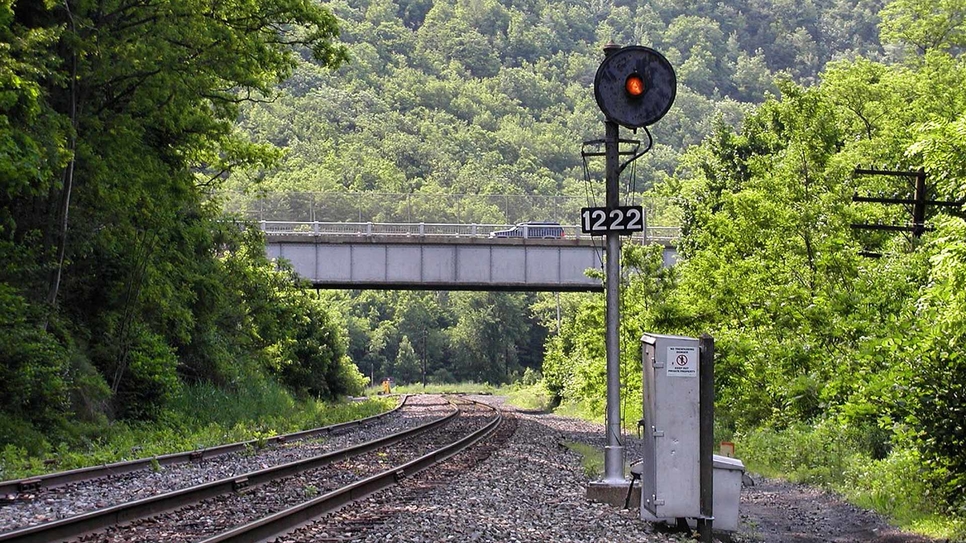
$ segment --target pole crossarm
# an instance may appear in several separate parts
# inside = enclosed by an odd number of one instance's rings
[[[933,229],[925,224],[928,206],[945,207],[962,207],[966,199],[958,201],[944,201],[927,199],[926,171],[922,168],[905,171],[855,167],[853,175],[868,175],[901,177],[914,179],[914,193],[912,198],[860,196],[857,192],[853,196],[851,201],[858,202],[880,203],[890,205],[907,205],[912,207],[912,218],[911,225],[851,224],[852,229],[888,231],[898,231],[911,232],[914,238],[920,238],[922,234]]]
[[[866,202],[892,204],[903,204],[908,205],[918,203],[913,199],[861,196],[856,193],[852,198],[852,202]],[[960,207],[966,202],[966,200],[952,201],[924,200],[924,204],[933,206]]]
[[[925,225],[911,225],[907,226],[899,225],[875,224],[862,224],[854,223],[849,226],[854,229],[874,230],[885,231],[898,231],[915,232],[920,229],[927,231],[934,231],[933,227]]]
[[[628,156],[637,155],[642,142],[639,140],[623,139],[619,139],[617,144],[629,144],[634,146],[633,150],[623,151],[618,150],[618,156]],[[606,157],[608,151],[598,152],[589,152],[582,150],[580,155],[583,157]],[[601,139],[596,139],[583,142],[583,147],[595,145],[606,145],[606,141]]]
[[[645,132],[648,137],[648,144],[642,152],[640,148],[643,141],[637,140],[618,138],[617,142],[618,148],[617,156],[630,156],[630,158],[619,165],[617,169],[617,174],[620,175],[624,170],[629,165],[646,154],[652,148],[653,140],[648,129],[644,127]],[[581,150],[581,157],[594,157],[607,156],[608,151],[600,152],[589,152]],[[583,146],[607,144],[605,140],[596,139],[583,142]],[[620,144],[630,144],[634,146],[632,150],[621,151],[619,148]]]
[[[853,172],[854,175],[879,175],[886,176],[907,177],[914,178],[925,173],[921,170],[906,170],[908,171],[894,170],[866,169],[856,167]]]

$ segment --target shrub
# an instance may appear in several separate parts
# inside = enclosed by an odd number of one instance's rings
[[[317,301],[303,294],[293,305],[293,309],[298,313],[291,339],[283,342],[277,352],[279,359],[278,375],[282,383],[297,394],[328,400],[351,394],[361,394],[365,387],[365,378],[346,356],[345,338],[326,309]]]
[[[802,424],[794,424],[780,431],[770,427],[764,427],[743,434],[739,433],[735,438],[742,451],[739,455],[749,468],[768,475],[783,474],[795,481],[827,485],[841,481],[852,456],[859,453],[855,433],[827,419],[813,426]]]
[[[924,472],[919,454],[914,448],[896,448],[885,459],[876,460],[857,454],[844,473],[844,477],[839,487],[847,496],[860,506],[871,508],[901,522],[921,517],[936,510],[935,501],[931,495],[930,488],[924,477]]]
[[[49,449],[49,444],[45,436],[32,424],[28,420],[0,412],[0,447],[9,448],[18,451],[21,456],[28,455],[41,455]],[[15,455],[5,453],[5,463]]]
[[[121,369],[124,373],[119,381],[114,403],[117,412],[121,417],[137,420],[151,420],[159,416],[163,408],[174,396],[181,386],[176,372],[178,360],[174,353],[161,336],[140,327],[134,337],[134,343],[128,352],[129,362],[127,367]]]
[[[9,416],[45,426],[49,426],[63,419],[69,408],[67,400],[68,383],[65,379],[69,366],[69,351],[55,336],[40,326],[34,317],[38,310],[31,306],[10,286],[0,283],[0,386],[0,404]],[[8,439],[0,436],[0,441]]]

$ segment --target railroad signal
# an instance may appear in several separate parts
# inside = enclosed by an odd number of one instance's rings
[[[585,208],[582,212],[582,229],[594,231],[597,225],[605,230],[606,240],[605,284],[606,298],[605,348],[607,381],[606,412],[607,439],[604,456],[604,483],[622,485],[626,483],[623,473],[624,449],[617,436],[621,435],[620,384],[619,306],[620,278],[620,234],[629,230],[629,224],[622,222],[607,224],[609,213],[624,213],[630,206],[620,207],[619,202],[619,176],[623,167],[644,155],[650,148],[650,143],[644,151],[635,153],[624,164],[620,165],[620,126],[632,129],[648,126],[663,117],[671,107],[676,93],[676,78],[673,68],[664,56],[652,49],[641,46],[620,47],[609,43],[604,49],[605,56],[596,73],[594,83],[595,100],[606,118],[604,140],[584,143],[604,143],[606,204],[604,208]],[[643,214],[641,209],[639,226],[643,229]],[[598,221],[602,214],[604,221]]]
[[[599,67],[595,77],[594,90],[597,103],[607,119],[628,128],[634,129],[650,125],[662,118],[670,108],[676,95],[676,77],[672,66],[665,57],[653,49],[642,46],[628,46],[619,49],[607,56]]]

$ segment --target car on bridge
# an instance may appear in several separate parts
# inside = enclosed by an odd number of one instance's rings
[[[557,222],[549,222],[527,221],[529,222],[520,223],[508,229],[495,231],[489,234],[489,238],[531,238],[558,239],[564,237],[564,231],[562,226]]]

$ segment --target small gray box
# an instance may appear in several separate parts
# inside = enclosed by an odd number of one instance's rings
[[[738,530],[740,493],[744,471],[744,466],[741,460],[713,454],[713,529],[716,530],[733,532]]]

